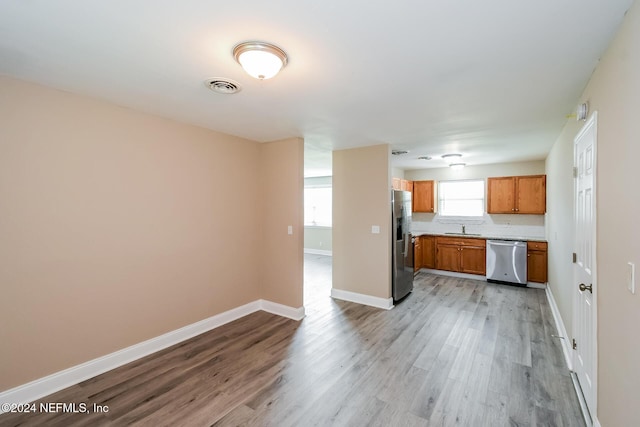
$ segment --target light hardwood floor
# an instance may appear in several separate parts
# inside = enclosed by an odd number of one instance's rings
[[[416,278],[414,292],[390,311],[330,299],[331,258],[305,255],[305,304],[308,316],[300,323],[262,312],[258,312],[175,346],[44,398],[43,402],[82,402],[109,406],[109,413],[73,414],[1,415],[0,425],[94,426],[98,425],[207,426],[585,426],[563,357],[544,291],[420,273]]]

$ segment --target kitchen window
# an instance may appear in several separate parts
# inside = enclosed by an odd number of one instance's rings
[[[485,185],[484,180],[460,180],[456,181],[440,181],[438,190],[439,216],[472,217],[481,217],[484,213],[484,201]]]
[[[322,187],[308,187],[304,189],[304,226],[317,226],[332,227],[332,188],[329,186],[324,186]]]

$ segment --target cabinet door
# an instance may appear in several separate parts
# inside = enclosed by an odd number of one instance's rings
[[[498,178],[488,178],[487,201],[487,213],[494,214],[498,214],[515,213],[515,177],[500,177]]]
[[[527,255],[527,280],[531,282],[543,283],[547,283],[547,250],[548,246],[547,242],[533,242],[531,241],[527,243],[528,252]]]
[[[392,186],[393,190],[401,190],[401,179],[397,178],[392,178]]]
[[[434,193],[434,181],[413,181],[413,212],[423,212],[430,213],[435,212]]]
[[[436,269],[435,254],[435,236],[421,236],[422,254],[422,260],[421,264],[423,268]]]
[[[400,181],[400,189],[403,191],[408,191],[412,192],[413,188],[413,181],[403,179],[401,180]]]
[[[414,240],[414,272],[418,271],[419,269],[423,267],[422,263],[423,255],[422,238],[417,236]]]
[[[438,244],[436,248],[436,269],[442,270],[455,271],[460,271],[460,246],[456,245]]]
[[[517,199],[516,208],[516,213],[525,214],[544,214],[546,211],[546,175],[539,175],[537,176],[524,176],[516,178]]]
[[[485,247],[463,246],[461,249],[460,263],[461,267],[460,271],[464,273],[483,275],[486,275],[486,254]]]

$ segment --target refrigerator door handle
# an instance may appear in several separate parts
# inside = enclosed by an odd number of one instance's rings
[[[408,246],[409,240],[407,235],[405,235],[404,240],[404,246],[403,255],[406,257],[408,253]]]

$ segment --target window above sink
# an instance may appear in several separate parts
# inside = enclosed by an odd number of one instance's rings
[[[438,212],[441,217],[463,217],[471,219],[483,217],[484,213],[485,197],[485,184],[484,180],[458,180],[454,181],[442,181],[438,182]]]

